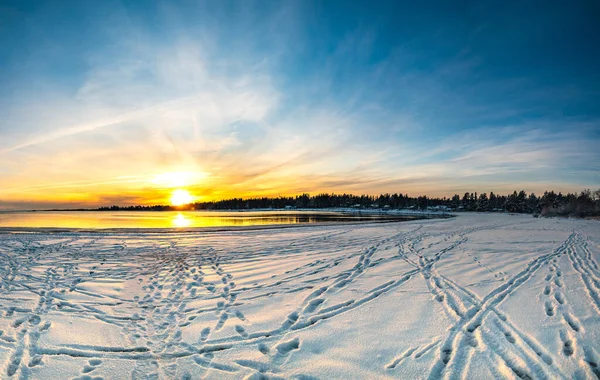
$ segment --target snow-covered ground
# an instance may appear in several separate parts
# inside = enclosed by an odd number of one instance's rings
[[[462,378],[600,378],[600,221],[537,219],[528,216],[461,214],[456,219],[377,224],[347,225],[219,232],[164,233],[89,232],[0,234],[0,379],[100,379],[293,378],[297,379]]]

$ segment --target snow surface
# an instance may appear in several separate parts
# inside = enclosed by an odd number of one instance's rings
[[[395,223],[325,226],[259,230],[175,233],[85,232],[0,234],[0,378],[17,379],[162,379],[291,378],[295,379],[464,378],[600,378],[600,222],[562,219],[536,219],[529,216],[486,214],[461,214],[456,218]]]

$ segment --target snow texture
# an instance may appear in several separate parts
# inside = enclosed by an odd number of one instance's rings
[[[93,232],[0,233],[0,379],[174,379],[281,378],[306,379],[445,378],[600,379],[600,222],[562,219],[536,219],[529,216],[485,214],[462,214],[454,219],[237,231],[169,233]]]

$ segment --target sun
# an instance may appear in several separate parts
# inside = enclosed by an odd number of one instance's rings
[[[170,199],[172,205],[175,206],[180,206],[192,203],[194,199],[194,197],[186,190],[182,189],[178,189],[174,191],[173,191],[172,195]]]

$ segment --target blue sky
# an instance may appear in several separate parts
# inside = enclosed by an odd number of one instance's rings
[[[577,191],[600,186],[600,49],[598,44],[600,7],[597,2],[414,2],[286,1],[164,1],[4,1],[0,7],[0,166],[0,208],[161,202],[173,186],[156,180],[166,173],[183,173],[186,188],[200,199],[326,191],[363,193],[397,192],[448,196],[466,191]]]

